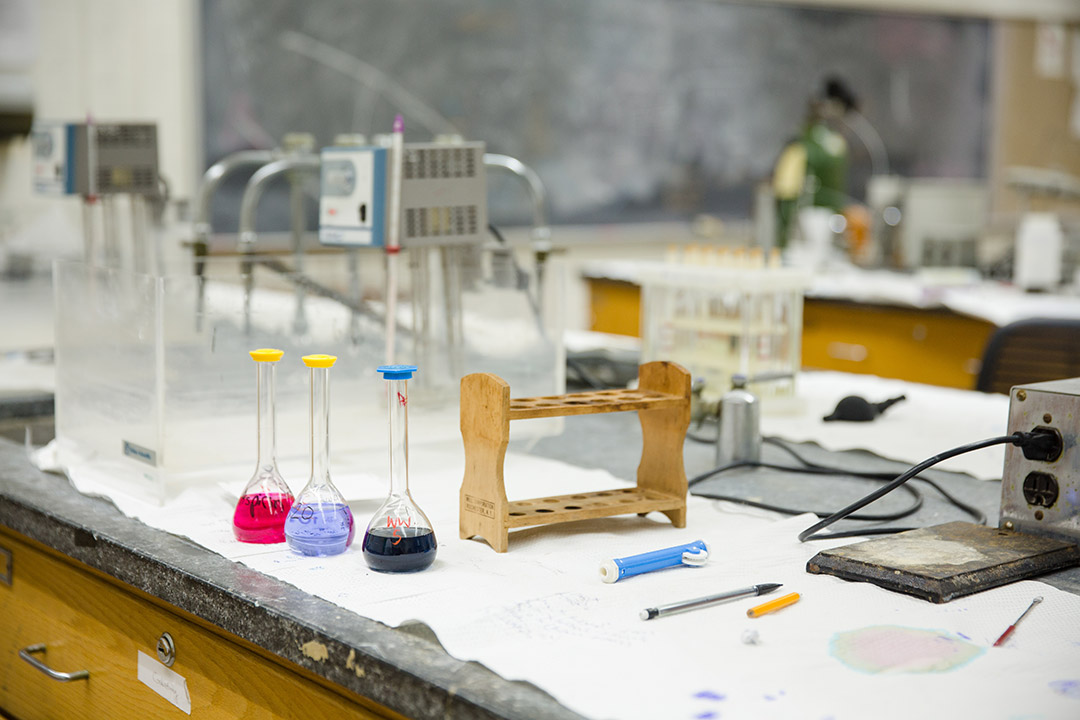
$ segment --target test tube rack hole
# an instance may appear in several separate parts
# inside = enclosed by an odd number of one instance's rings
[[[629,514],[664,513],[676,528],[685,527],[687,482],[683,461],[683,444],[690,420],[691,375],[677,363],[661,361],[641,365],[637,390],[607,390],[551,396],[510,399],[510,385],[492,373],[475,373],[461,379],[460,421],[465,453],[465,472],[460,494],[460,538],[481,537],[498,552],[507,552],[509,529]],[[509,501],[506,496],[503,470],[511,420],[595,414],[636,410],[642,426],[643,446],[636,487]]]

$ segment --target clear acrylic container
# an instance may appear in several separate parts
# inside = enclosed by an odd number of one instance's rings
[[[249,476],[257,442],[250,428],[258,407],[251,391],[251,347],[279,347],[291,359],[277,368],[277,454],[283,476],[296,487],[306,475],[309,385],[307,371],[297,360],[314,347],[337,356],[332,435],[336,472],[370,474],[372,499],[385,491],[374,475],[386,460],[385,397],[376,367],[385,360],[385,327],[383,322],[384,254],[379,250],[359,254],[359,283],[350,277],[343,253],[311,254],[305,259],[306,276],[340,296],[360,299],[357,313],[338,300],[309,290],[304,303],[308,329],[302,336],[293,332],[297,298],[292,278],[256,265],[250,305],[245,303],[244,280],[237,257],[209,258],[202,280],[185,265],[155,276],[61,260],[54,265],[56,341],[56,421],[58,457],[62,468],[139,499],[161,502],[195,482],[235,485],[238,477]],[[425,409],[414,430],[414,446],[459,440],[458,391],[461,373],[495,372],[530,395],[554,395],[564,390],[561,329],[541,331],[523,291],[504,289],[487,279],[484,269],[467,265],[444,273],[439,252],[429,251],[416,282],[429,281],[428,337],[424,349],[432,368],[412,389],[413,403]],[[413,361],[411,278],[405,272],[399,302],[398,361]],[[453,290],[461,276],[460,313],[447,316],[444,305],[446,277]],[[547,316],[554,327],[562,321],[557,310]],[[460,331],[453,335],[446,328],[452,320]]]

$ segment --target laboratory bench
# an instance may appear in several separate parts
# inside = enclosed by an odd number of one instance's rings
[[[530,683],[507,681],[479,664],[449,657],[426,625],[409,622],[395,629],[360,616],[216,554],[182,537],[156,530],[122,514],[109,501],[81,494],[63,477],[37,471],[20,445],[0,439],[0,639],[0,709],[21,720],[70,716],[111,718],[182,715],[137,679],[138,653],[157,659],[164,632],[170,636],[175,671],[186,679],[193,714],[203,717],[285,718],[348,717],[371,718],[527,718],[539,720],[581,717]],[[517,450],[608,471],[620,479],[634,478],[638,457],[624,449],[640,441],[640,427],[634,413],[568,418],[564,434],[529,441]],[[834,477],[810,483],[804,476],[760,469],[739,471],[702,482],[700,489],[798,506],[840,506],[865,493],[866,484]],[[791,446],[811,461],[865,470],[899,470],[905,466],[865,451],[830,452],[811,442]],[[1001,484],[954,473],[930,473],[995,521]],[[964,517],[930,492],[922,509],[904,523],[922,527]],[[90,681],[57,682],[19,658],[19,650],[42,643],[46,651],[31,655],[59,672],[90,671]],[[688,440],[684,451],[687,474],[692,477],[713,467],[715,450],[711,443]],[[1041,578],[1056,587],[1080,596],[1080,568]],[[767,443],[764,460],[790,461],[781,449]],[[907,499],[889,496],[882,509],[905,504]],[[698,435],[709,434],[709,426],[694,429]]]
[[[954,388],[975,389],[986,344],[997,329],[1013,321],[1038,317],[1080,318],[1080,299],[1073,295],[1027,294],[1011,287],[993,283],[937,284],[916,274],[850,269],[836,274],[816,273],[804,299],[801,344],[801,368],[873,375]],[[640,337],[642,312],[639,271],[632,262],[604,260],[581,264],[581,275],[588,289],[589,330]]]
[[[66,717],[103,718],[183,716],[137,679],[138,652],[158,659],[157,647],[164,632],[170,635],[176,661],[171,668],[187,680],[192,713],[209,718],[517,718],[558,719],[578,717],[529,684],[508,682],[475,663],[461,662],[447,655],[424,626],[391,629],[223,558],[183,538],[148,527],[121,514],[109,501],[79,494],[64,477],[38,472],[21,446],[0,438],[0,666],[0,710],[20,720]],[[58,672],[90,671],[90,681],[60,682],[33,668],[18,652],[41,643],[46,651],[30,655]]]

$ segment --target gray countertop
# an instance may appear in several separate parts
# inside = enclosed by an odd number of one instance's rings
[[[579,718],[534,685],[504,680],[479,664],[449,657],[426,626],[416,625],[394,629],[350,612],[209,551],[185,539],[149,527],[120,513],[110,502],[81,495],[62,477],[41,473],[32,466],[21,446],[0,439],[0,524],[207,621],[278,656],[406,716],[418,718]],[[634,479],[640,446],[640,427],[634,413],[569,418],[563,435],[515,445],[511,449],[604,469],[623,479]],[[701,482],[697,489],[809,509],[838,508],[867,493],[870,483],[836,477],[820,478],[773,470],[738,470]],[[993,524],[997,517],[1000,485],[953,473],[929,473],[953,493],[982,510]],[[830,453],[811,443],[791,446],[814,462],[864,470],[902,470],[901,466],[865,452]],[[924,485],[925,506],[901,523],[905,526],[923,526],[967,518]],[[692,477],[713,467],[713,446],[688,440],[685,449],[686,472]],[[1054,586],[1080,595],[1080,568],[1041,578]],[[329,660],[317,662],[304,655],[300,647],[312,639],[327,645]],[[789,465],[793,459],[776,445],[766,445],[763,459]],[[898,509],[911,500],[896,493],[881,500],[879,510]]]

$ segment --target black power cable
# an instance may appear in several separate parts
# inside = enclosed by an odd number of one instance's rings
[[[766,436],[762,440],[787,453],[805,467],[793,467],[751,462],[734,463],[711,470],[690,480],[690,486],[728,470],[747,467],[761,467],[789,472],[817,475],[837,475],[884,482],[889,482],[897,478],[894,472],[855,471],[843,468],[827,466],[810,460],[778,438]],[[821,516],[831,516],[837,513],[831,510],[823,511],[790,508],[727,495],[698,492],[694,494],[711,499],[722,500],[790,515],[808,512]],[[914,478],[932,487],[949,503],[971,517],[977,524],[986,524],[986,515],[979,509],[957,498],[931,479],[919,476]],[[909,516],[921,508],[923,503],[921,493],[904,485],[906,490],[916,498],[916,502],[901,511],[882,515],[848,514],[845,519],[867,521],[890,521]],[[914,529],[907,527],[892,527],[842,531],[827,536],[837,538],[898,533]],[[715,439],[688,434],[687,438],[698,442],[714,444]]]
[[[884,477],[872,476],[868,473],[821,467],[793,467],[755,461],[743,461],[724,465],[697,476],[688,481],[689,488],[720,473],[740,468],[762,468],[795,473],[824,476],[844,475],[861,479],[875,480],[884,482],[894,478],[891,474]],[[794,509],[732,496],[697,491],[692,494],[702,497],[730,502],[791,515],[810,513],[821,516],[831,514],[833,510]],[[886,522],[901,519],[917,512],[922,506],[924,501],[922,495],[914,488],[905,486],[905,490],[913,497],[913,502],[905,508],[891,513],[851,515],[849,519],[871,522]]]
[[[944,497],[948,502],[973,518],[977,524],[985,525],[987,519],[985,514],[979,509],[957,498],[942,487],[936,482],[928,478],[919,476],[912,479],[926,483]],[[774,437],[763,437],[763,441],[782,449],[798,461],[810,467],[828,468],[807,459],[785,443]],[[873,476],[885,480],[889,480],[895,477],[892,473],[881,472],[877,473],[867,473],[867,476]],[[832,468],[838,473],[843,472],[839,469]]]
[[[1011,444],[1019,446],[1025,446],[1047,441],[1045,434],[1018,432],[1010,435],[991,438],[963,445],[943,452],[929,458],[903,472],[890,482],[884,486],[842,509],[828,516],[801,532],[798,537],[800,542],[853,536],[855,532],[845,532],[825,534],[817,534],[823,529],[842,519],[850,517],[858,510],[873,502],[899,487],[923,471],[947,459],[976,450],[1000,444]]]

